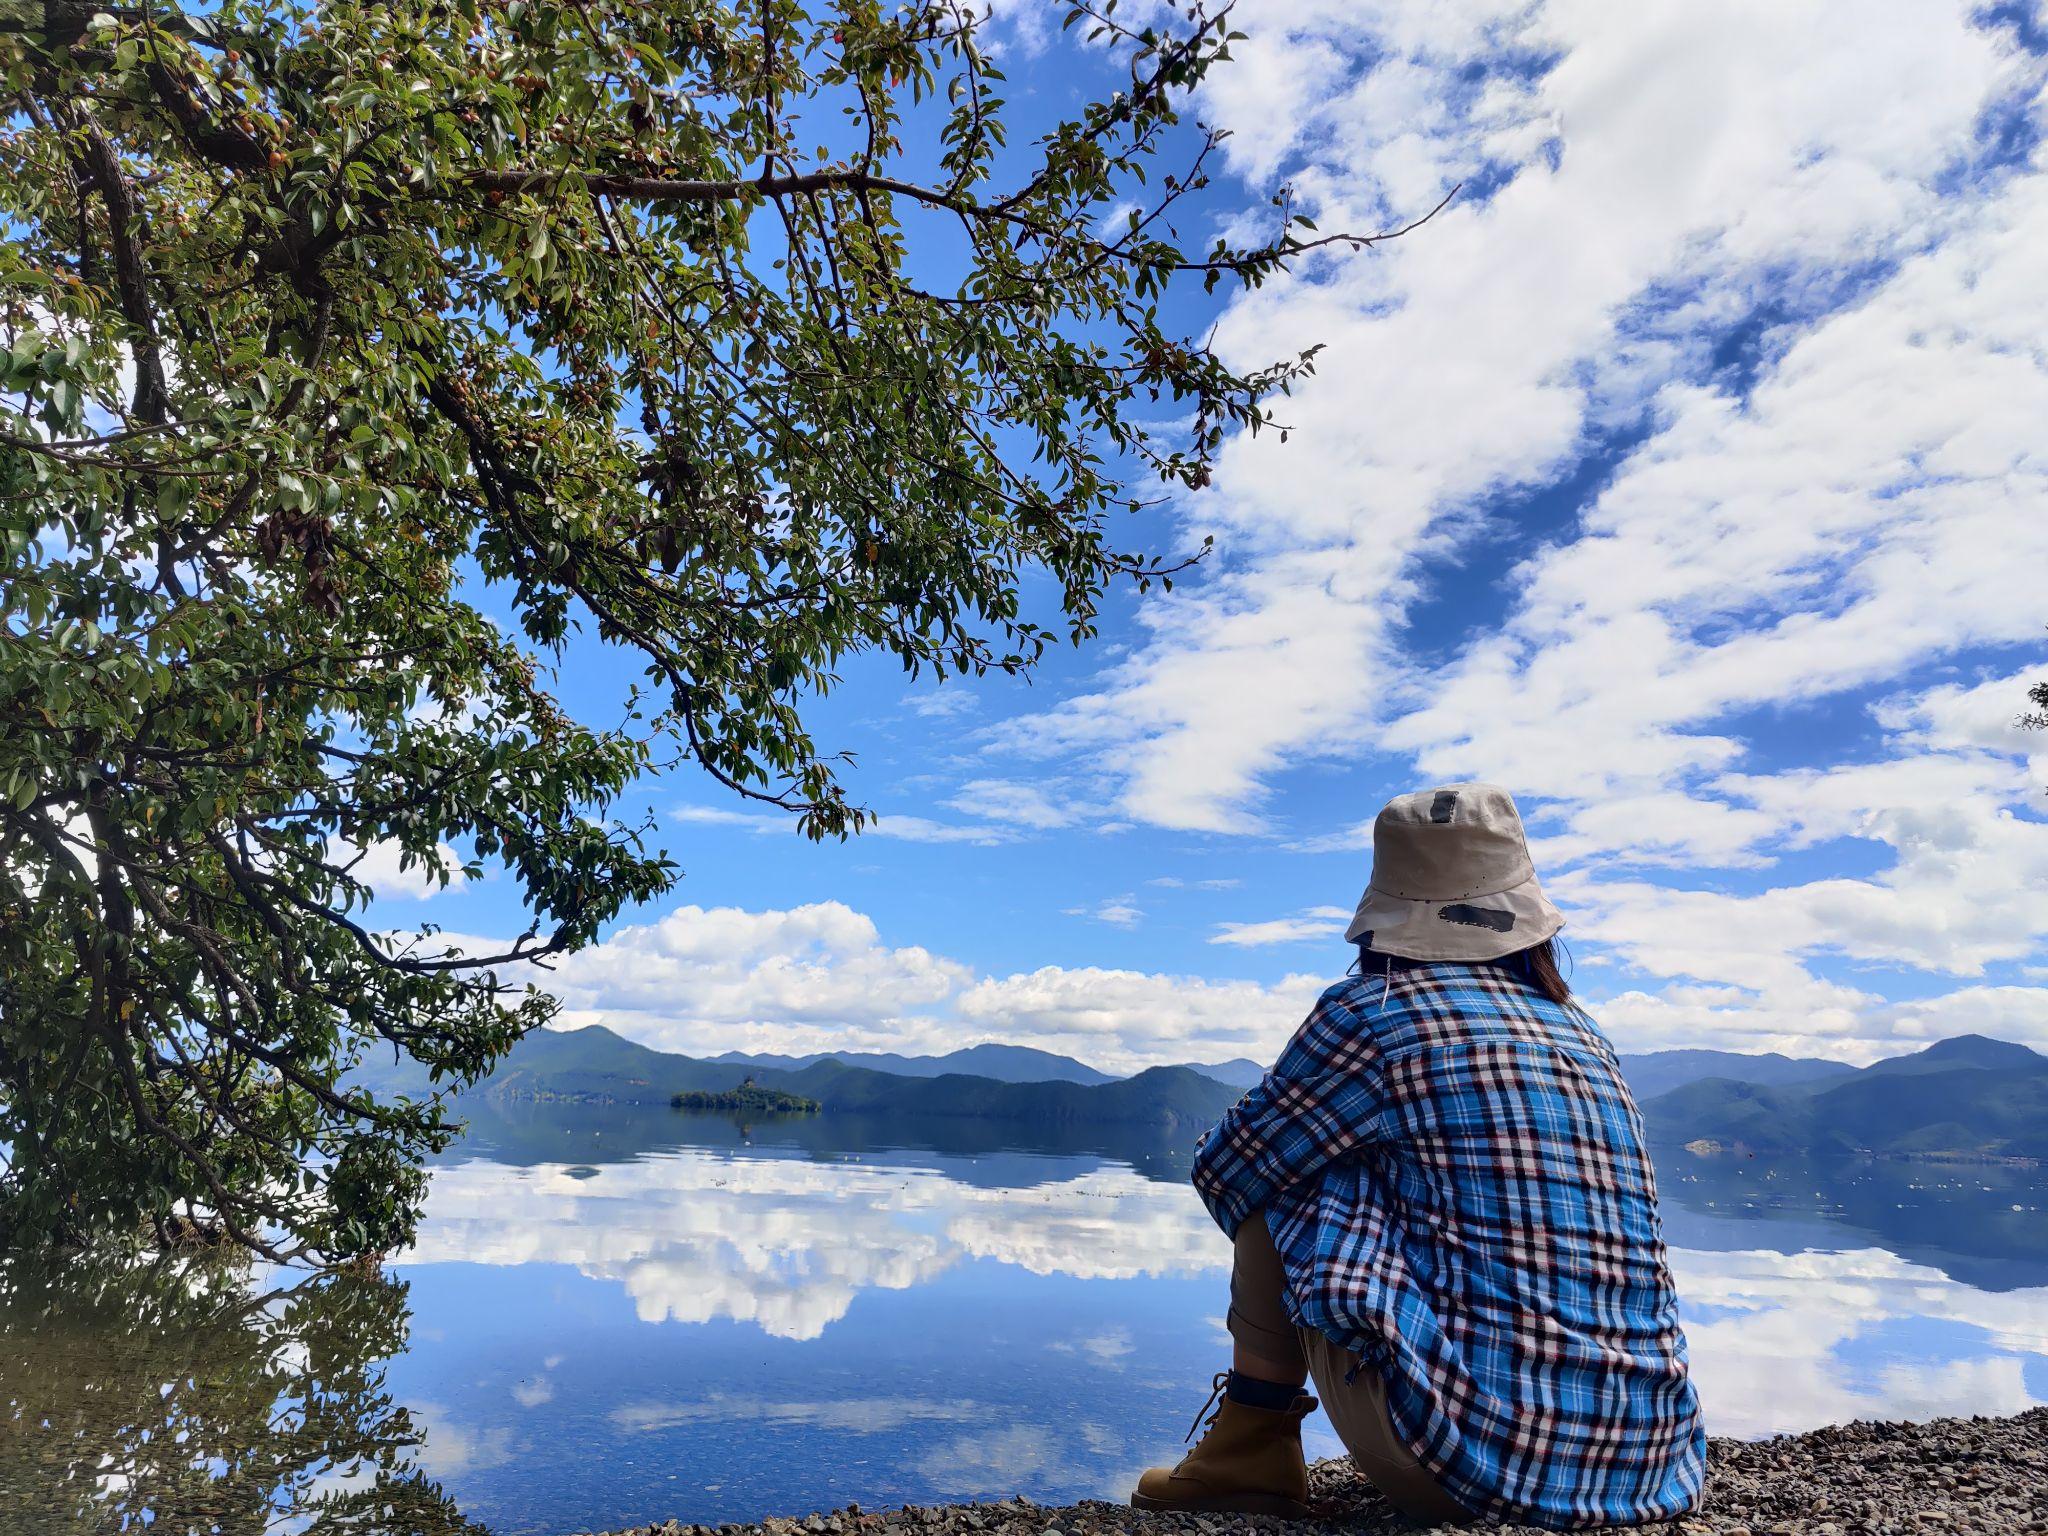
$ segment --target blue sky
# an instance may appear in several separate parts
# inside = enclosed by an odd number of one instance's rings
[[[1625,1049],[1702,1044],[1867,1058],[1972,1028],[2048,1046],[2048,740],[2014,730],[2028,681],[2048,673],[2043,425],[2048,419],[2047,29],[2034,9],[1868,0],[1846,32],[1834,7],[1778,1],[1710,7],[1244,0],[1237,60],[1207,87],[1201,114],[1234,134],[1202,220],[1255,218],[1287,181],[1324,228],[1389,228],[1465,187],[1436,221],[1374,253],[1324,258],[1253,295],[1181,298],[1181,318],[1247,367],[1322,342],[1318,374],[1283,407],[1292,433],[1232,443],[1210,489],[1130,524],[1133,540],[1165,553],[1216,537],[1215,554],[1171,595],[1120,596],[1094,646],[1054,657],[1030,685],[994,680],[911,690],[887,667],[858,665],[813,716],[821,743],[858,754],[849,786],[881,821],[849,845],[812,845],[685,768],[648,784],[627,809],[653,811],[687,880],[550,977],[565,1013],[671,1049],[941,1048],[997,1037],[1063,1049],[1110,1067],[1272,1052],[1347,958],[1341,926],[1368,873],[1370,817],[1389,795],[1438,781],[1489,778],[1517,792],[1593,1009]],[[1058,35],[1055,8],[1011,0],[994,21],[1023,131],[1114,80],[1111,61]],[[379,903],[391,920],[493,935],[521,923],[506,881],[420,896],[393,870]],[[563,666],[570,706],[604,721],[631,665],[587,642]]]

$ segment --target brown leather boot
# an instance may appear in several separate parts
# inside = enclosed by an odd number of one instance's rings
[[[1138,1509],[1256,1514],[1308,1518],[1306,1467],[1300,1433],[1301,1421],[1318,1406],[1315,1398],[1303,1393],[1286,1409],[1271,1410],[1247,1406],[1222,1395],[1229,1373],[1218,1373],[1210,1401],[1217,1405],[1204,1434],[1176,1467],[1147,1469],[1130,1501]]]

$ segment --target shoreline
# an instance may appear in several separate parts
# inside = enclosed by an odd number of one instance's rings
[[[1702,1508],[1677,1520],[1639,1528],[1683,1536],[2008,1536],[2048,1536],[2048,1406],[2010,1416],[1938,1419],[1919,1423],[1865,1420],[1751,1442],[1717,1437],[1710,1441],[1708,1483]],[[1414,1532],[1342,1458],[1311,1466],[1311,1498],[1319,1515],[1306,1521],[1222,1514],[1167,1514],[1093,1500],[1058,1507],[1021,1499],[869,1511],[856,1504],[828,1512],[711,1526],[666,1519],[588,1536],[1223,1536],[1237,1532],[1323,1536]],[[1533,1533],[1536,1527],[1481,1523],[1475,1530]]]

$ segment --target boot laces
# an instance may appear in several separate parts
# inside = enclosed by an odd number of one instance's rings
[[[1193,1440],[1195,1434],[1204,1424],[1204,1416],[1208,1415],[1207,1422],[1213,1424],[1220,1411],[1218,1406],[1216,1415],[1210,1413],[1211,1408],[1217,1405],[1228,1384],[1230,1371],[1219,1371],[1213,1379],[1211,1395],[1198,1412],[1192,1425],[1184,1438],[1184,1444]]]

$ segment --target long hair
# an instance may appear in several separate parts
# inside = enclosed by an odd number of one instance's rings
[[[1551,1001],[1565,1007],[1577,1007],[1567,979],[1559,964],[1558,945],[1554,939],[1545,939],[1536,945],[1510,954],[1493,963],[1504,967]],[[1444,962],[1419,961],[1387,954],[1370,947],[1368,933],[1358,947],[1362,975],[1404,970],[1420,965],[1436,964]]]

